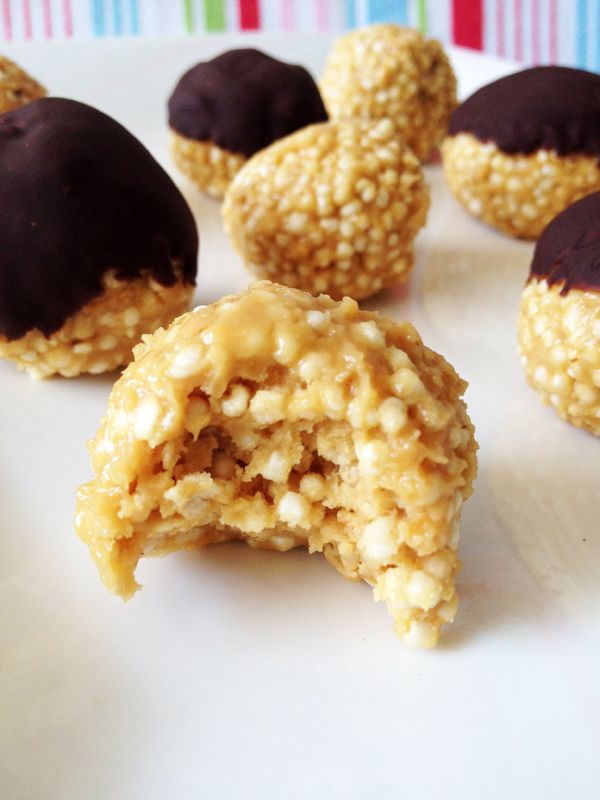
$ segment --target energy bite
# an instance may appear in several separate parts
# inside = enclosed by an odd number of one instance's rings
[[[87,543],[108,589],[127,599],[139,588],[133,575],[139,558],[235,539],[246,541],[250,546],[284,551],[299,545],[323,554],[344,577],[368,582],[393,615],[396,633],[409,645],[434,646],[442,623],[452,621],[458,607],[453,580],[459,564],[456,553],[461,505],[470,494],[476,467],[474,432],[461,397],[466,386],[444,359],[424,346],[414,327],[361,311],[350,297],[338,302],[261,281],[243,293],[186,314],[136,347],[135,358],[114,386],[101,427],[90,449],[95,478],[79,490],[76,523],[79,536]]]
[[[316,84],[305,68],[280,61],[256,49],[240,49],[226,52],[209,61],[199,63],[182,76],[170,98],[168,106],[172,156],[179,169],[194,181],[199,188],[215,198],[221,198],[231,180],[248,158],[273,142],[307,125],[326,120],[327,115]]]
[[[346,295],[359,299],[374,294],[383,288],[406,281],[413,262],[413,240],[426,219],[429,197],[419,161],[397,136],[389,119],[377,123],[359,120],[324,123],[308,127],[270,146],[253,157],[240,171],[228,189],[223,207],[224,223],[234,245],[252,272],[258,276],[317,294],[325,291],[337,300]]]
[[[555,216],[578,199],[600,189],[600,75],[564,67],[536,67],[513,74],[485,86],[476,92],[455,111],[450,121],[449,134],[441,147],[445,174],[451,190],[469,213],[505,233],[527,239],[536,239]]]
[[[92,107],[70,100],[51,98],[38,100],[0,117],[0,237],[0,357],[8,358],[35,377],[44,378],[56,373],[70,378],[83,372],[98,373],[112,370],[132,359],[131,350],[143,334],[169,322],[189,307],[195,281],[198,240],[194,218],[176,186],[141,143],[114,120]]]
[[[536,246],[529,279],[523,293],[518,324],[520,352],[529,383],[539,392],[543,402],[552,406],[561,418],[596,435],[600,435],[600,193],[595,193],[578,201],[553,220],[543,233]]]
[[[36,99],[46,96],[46,90],[15,63],[4,57],[0,56],[0,114],[20,107]]]
[[[361,118],[371,120],[390,119],[396,131],[420,159],[424,160],[440,143],[446,132],[450,116],[457,104],[456,79],[449,61],[440,43],[423,37],[419,31],[392,24],[379,24],[350,32],[337,39],[329,56],[320,86],[327,109],[332,119]]]

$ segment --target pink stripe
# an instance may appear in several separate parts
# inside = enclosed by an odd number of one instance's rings
[[[496,4],[496,49],[498,57],[505,57],[506,53],[505,30],[504,0],[499,0]]]
[[[10,0],[2,0],[2,13],[3,25],[4,37],[6,41],[12,41],[13,35],[12,26],[12,22],[10,4]]]
[[[315,0],[315,13],[317,30],[324,32],[328,31],[330,28],[329,9],[328,0]]]
[[[541,60],[540,31],[540,9],[539,0],[532,0],[531,12],[532,18],[532,61],[534,65],[538,65]]]
[[[558,0],[550,0],[549,19],[549,55],[550,63],[555,64],[558,60],[558,36],[557,32],[558,24],[557,25],[558,13],[557,4]]]
[[[30,4],[30,0],[23,0],[23,14],[24,36],[26,40],[31,40],[33,35],[31,12]]]
[[[50,0],[42,0],[43,23],[44,25],[44,36],[48,39],[52,38],[53,33],[52,28],[52,17],[51,13]]]
[[[523,61],[523,35],[522,12],[523,11],[522,4],[522,0],[514,0],[514,56],[517,61]]]
[[[282,0],[281,5],[281,24],[284,31],[293,31],[295,26],[294,13],[294,7],[293,0]]]
[[[73,36],[73,21],[71,4],[71,0],[63,0],[63,9],[64,31],[65,35],[70,38]]]

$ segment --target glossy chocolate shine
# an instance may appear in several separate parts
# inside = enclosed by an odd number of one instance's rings
[[[600,191],[581,199],[569,207],[555,218],[546,228],[537,243],[531,268],[530,279],[546,280],[549,285],[562,285],[561,294],[565,295],[572,288],[588,291],[600,291]]]
[[[182,279],[193,285],[195,279],[198,239],[194,219],[179,190],[142,144],[114,120],[93,108],[70,100],[51,98],[38,100],[0,117],[0,334],[15,340],[36,327],[47,336],[59,329],[67,319],[102,292],[102,276],[112,268],[120,278],[134,279],[147,270],[158,283],[169,287],[181,278],[174,272],[172,261],[179,261]]]
[[[253,48],[227,51],[210,61],[199,63],[182,76],[169,101],[169,124],[172,129],[186,137],[200,141],[210,141],[223,149],[249,157],[278,139],[310,124],[326,121],[328,117],[317,87],[312,77],[303,67],[281,62]]]
[[[470,133],[483,142],[491,141],[505,153],[529,154],[540,148],[554,150],[563,155],[578,153],[600,157],[600,75],[576,69],[549,66],[527,69],[491,83],[477,91],[458,107],[450,121],[449,134]]]

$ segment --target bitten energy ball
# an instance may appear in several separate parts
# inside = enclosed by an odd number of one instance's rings
[[[543,402],[552,405],[562,419],[600,436],[600,193],[594,193],[569,207],[548,226],[537,243],[529,279],[523,293],[519,321],[519,342],[522,359],[529,382],[540,394]]]
[[[95,478],[79,490],[76,523],[79,534],[88,545],[108,589],[127,598],[138,588],[133,575],[139,558],[232,539],[244,540],[252,547],[282,550],[301,545],[324,555],[343,576],[372,584],[376,598],[386,602],[399,636],[411,645],[434,646],[441,624],[453,620],[457,605],[454,584],[460,508],[469,495],[476,467],[473,429],[461,397],[466,386],[442,357],[426,348],[413,327],[361,311],[350,297],[339,303],[262,281],[245,292],[186,314],[136,347],[134,361],[114,386],[101,428],[90,446]]]
[[[413,239],[425,222],[429,199],[419,161],[399,140],[390,121],[368,122],[356,120],[314,125],[285,138],[253,157],[238,174],[228,190],[223,208],[225,227],[250,270],[259,276],[314,293],[326,292],[336,299],[349,295],[357,299],[370,296],[382,288],[405,281],[413,262]]]
[[[118,123],[93,108],[67,99],[41,99],[0,117],[0,279],[0,356],[11,359],[35,377],[43,378],[58,373],[69,378],[83,372],[98,373],[112,370],[132,359],[131,350],[143,334],[169,322],[187,308],[194,288],[198,242],[196,227],[189,208],[172,181],[144,147]]]
[[[374,120],[390,118],[397,132],[421,160],[425,159],[441,141],[446,132],[450,115],[457,105],[456,80],[450,63],[439,42],[426,39],[418,31],[391,24],[379,24],[351,32],[337,39],[328,60],[320,85],[327,109],[332,119],[360,118]]]
[[[0,56],[0,114],[20,107],[36,99],[46,96],[46,90],[17,65],[8,59]]]
[[[448,136],[442,146],[443,166],[450,188],[461,203],[472,215],[508,234],[527,239],[535,239],[558,213],[580,198],[600,189],[600,75],[563,67],[537,67],[519,72],[494,82],[477,91],[456,110],[451,119]]]
[[[310,124],[326,120],[327,115],[316,84],[305,68],[280,61],[254,48],[228,51],[207,62],[201,62],[182,76],[169,101],[169,124],[172,131],[172,154],[177,167],[192,179],[200,189],[217,198],[221,198],[231,180],[248,158],[278,139]]]

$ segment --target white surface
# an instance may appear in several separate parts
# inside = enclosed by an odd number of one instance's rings
[[[410,651],[395,638],[384,606],[373,603],[369,587],[346,582],[320,558],[298,551],[278,555],[231,544],[144,563],[138,572],[146,587],[127,605],[105,593],[85,547],[75,538],[72,522],[75,487],[90,475],[84,443],[96,429],[110,389],[111,377],[34,383],[6,363],[0,364],[0,571],[1,701],[0,796],[12,800],[247,798],[417,798],[459,800],[599,798],[600,792],[600,500],[600,441],[560,422],[527,387],[515,351],[515,317],[532,247],[494,233],[466,216],[447,192],[438,167],[430,167],[433,203],[427,228],[418,239],[418,265],[407,292],[387,293],[364,305],[415,321],[427,344],[442,352],[471,383],[468,400],[481,448],[478,486],[463,515],[460,615],[433,652]],[[57,93],[87,101],[112,114],[141,138],[168,168],[163,105],[177,77],[189,64],[240,41],[216,36],[205,41],[194,39],[25,46],[7,51]],[[221,229],[218,207],[183,185],[203,235],[197,301],[208,302],[249,282]],[[320,69],[329,42],[316,36],[259,40],[270,51]],[[454,51],[464,91],[510,70],[510,65]]]

